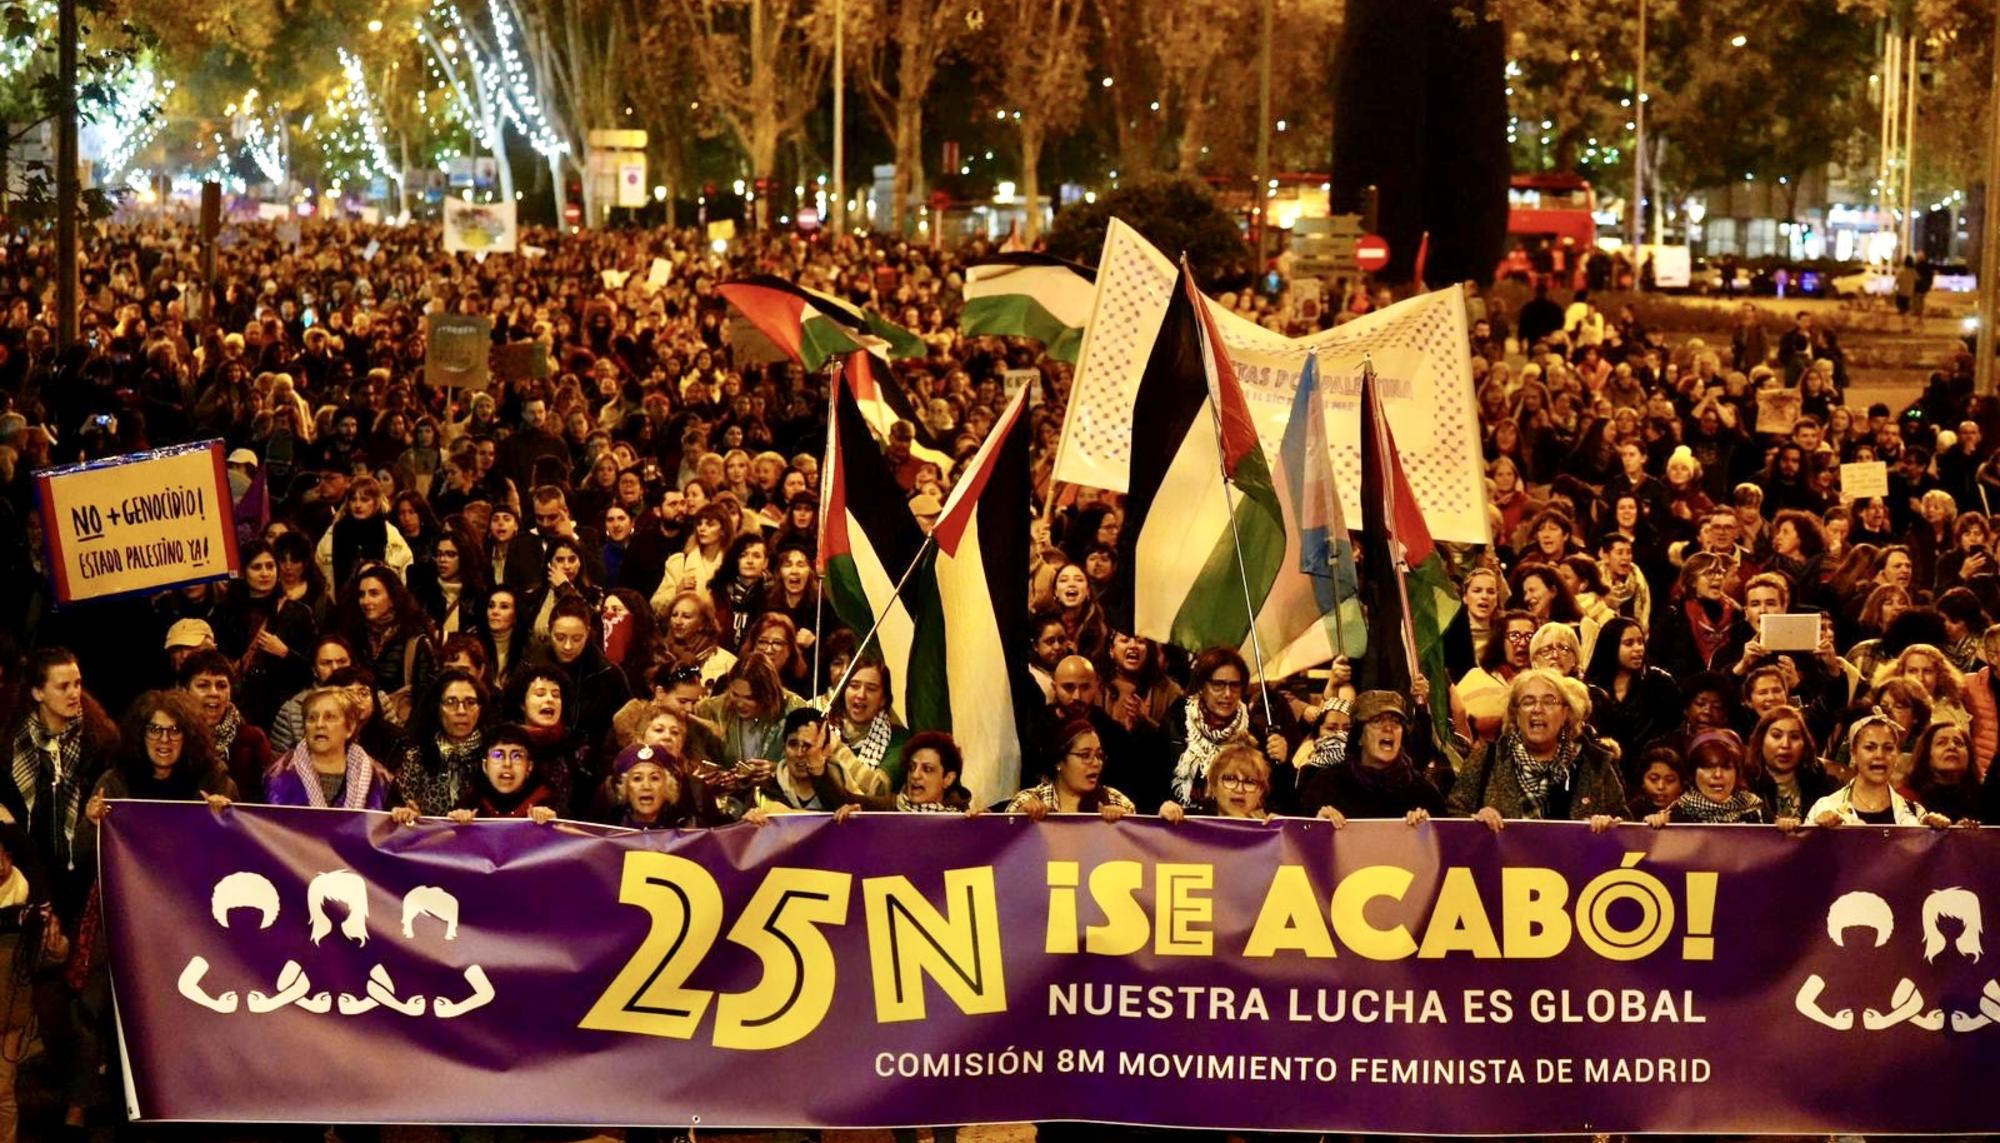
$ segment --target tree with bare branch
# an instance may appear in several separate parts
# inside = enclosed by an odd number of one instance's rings
[[[859,88],[873,117],[891,140],[895,166],[889,228],[907,233],[913,222],[913,204],[921,198],[924,176],[923,132],[924,104],[942,62],[976,27],[980,6],[976,0],[850,0],[846,13],[850,29],[848,35]]]
[[[713,110],[728,127],[747,159],[754,177],[770,186],[782,144],[798,134],[819,105],[830,57],[824,46],[831,38],[820,33],[820,25],[829,22],[816,0],[672,0],[665,8],[682,25]],[[769,220],[769,194],[759,194],[755,205],[760,226]]]
[[[999,5],[997,33],[990,38],[998,53],[998,88],[1005,105],[1000,109],[1016,127],[1019,149],[1022,193],[1028,208],[1023,240],[1033,242],[1040,230],[1038,169],[1042,150],[1049,141],[1073,129],[1079,121],[1086,91],[1086,46],[1083,22],[1086,0],[1005,0]]]

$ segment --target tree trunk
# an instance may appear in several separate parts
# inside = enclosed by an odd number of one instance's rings
[[[895,112],[894,151],[896,167],[892,190],[892,208],[893,228],[899,234],[910,234],[924,191],[923,167],[922,108],[917,96],[899,97]]]
[[[1204,133],[1206,109],[1202,104],[1205,100],[1190,98],[1184,107],[1183,128],[1179,148],[1177,170],[1182,176],[1198,176],[1201,160],[1201,150],[1204,144]]]
[[[1040,124],[1025,114],[1020,122],[1020,152],[1022,193],[1026,204],[1026,215],[1022,230],[1022,243],[1032,246],[1040,236],[1041,222],[1039,200],[1039,158],[1043,145],[1043,134]]]
[[[565,223],[565,213],[567,202],[566,181],[563,168],[565,159],[560,153],[547,156],[547,164],[552,182],[552,197],[554,209],[554,224],[559,230]],[[591,197],[590,181],[587,175],[583,180],[583,195],[584,209],[581,224],[584,228],[590,227],[594,220],[590,207]]]

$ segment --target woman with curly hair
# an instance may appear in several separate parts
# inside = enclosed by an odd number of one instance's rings
[[[108,811],[108,799],[140,799],[164,801],[207,801],[214,809],[225,807],[237,798],[237,788],[225,765],[216,756],[206,723],[191,696],[182,691],[153,690],[141,694],[125,715],[119,758],[98,778],[85,810],[91,823],[100,822]]]

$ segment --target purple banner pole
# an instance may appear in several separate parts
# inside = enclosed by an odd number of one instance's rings
[[[2000,1129],[1988,1078],[2000,1063],[2000,982],[1981,950],[1983,908],[1999,908],[1995,832],[1854,828],[1789,837],[1763,827],[1628,827],[1595,836],[1579,825],[1515,823],[1497,836],[1476,823],[1162,822],[878,815],[843,824],[812,814],[706,832],[644,834],[507,821],[395,827],[384,814],[119,802],[102,831],[102,885],[131,1114],[149,1120],[781,1127],[871,1127],[1067,1119],[1190,1127],[1418,1134],[1987,1132]]]

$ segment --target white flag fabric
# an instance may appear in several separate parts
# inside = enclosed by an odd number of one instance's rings
[[[1462,543],[1489,543],[1484,474],[1464,305],[1458,289],[1446,289],[1412,298],[1321,333],[1293,340],[1207,301],[1248,399],[1266,455],[1279,455],[1285,426],[1307,356],[1316,352],[1341,503],[1349,519],[1360,519],[1360,391],[1363,360],[1371,357],[1402,461],[1433,538]],[[1121,492],[1128,490],[1135,396],[1173,288],[1176,267],[1138,232],[1115,218],[1110,224],[1097,271],[1096,296],[1084,338],[1054,471],[1056,481]]]
[[[455,197],[444,199],[443,248],[447,252],[488,253],[516,251],[517,243],[516,204],[511,202],[469,203]]]

